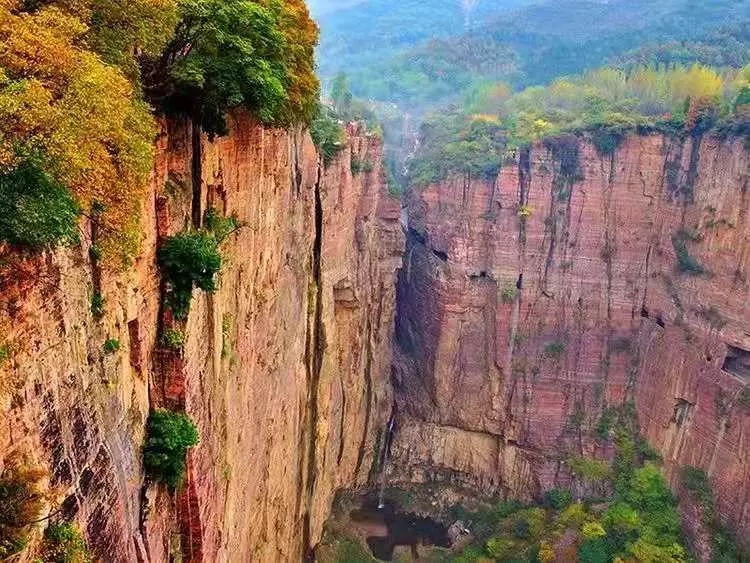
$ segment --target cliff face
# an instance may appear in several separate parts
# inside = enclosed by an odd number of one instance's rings
[[[572,137],[537,146],[506,161],[495,182],[455,178],[410,194],[408,242],[398,285],[397,340],[394,376],[398,418],[390,480],[421,481],[438,478],[523,498],[538,496],[544,489],[571,484],[562,461],[570,453],[611,455],[607,445],[593,438],[603,407],[634,399],[642,433],[664,458],[669,477],[676,486],[680,464],[705,468],[715,489],[722,517],[740,530],[750,534],[750,400],[748,280],[750,225],[747,218],[750,154],[741,141],[713,139],[678,141],[654,135],[626,138],[612,155],[601,156],[590,143]]]
[[[33,258],[16,258],[2,276],[2,311],[13,355],[2,366],[0,466],[18,453],[49,469],[49,480],[66,516],[75,518],[97,557],[110,561],[164,561],[177,551],[187,560],[299,560],[319,536],[335,489],[366,481],[377,435],[392,407],[388,389],[395,294],[394,274],[403,250],[398,203],[388,198],[382,175],[380,140],[350,126],[347,146],[330,166],[323,168],[307,135],[264,129],[239,116],[225,139],[201,140],[201,186],[193,187],[194,158],[189,123],[165,122],[157,146],[157,160],[142,218],[143,246],[135,265],[122,275],[102,272],[88,260],[89,231],[83,245]],[[162,289],[155,258],[159,238],[176,233],[189,224],[195,199],[228,215],[235,214],[244,226],[221,245],[224,261],[216,293],[194,292],[181,353],[162,348],[158,330],[172,321],[160,305]],[[186,484],[174,498],[155,484],[143,489],[141,447],[149,407],[182,408],[197,422],[202,442],[189,453]],[[98,289],[104,298],[104,316],[97,320],[91,313],[91,297]],[[119,351],[105,355],[102,346],[107,337],[119,339]],[[369,163],[360,175],[351,174],[351,159]]]

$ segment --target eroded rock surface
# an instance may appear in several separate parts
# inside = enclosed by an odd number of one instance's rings
[[[165,122],[157,144],[157,159],[142,217],[143,246],[135,265],[124,273],[94,272],[88,256],[91,225],[85,225],[82,246],[23,260],[2,278],[2,306],[14,355],[2,366],[4,389],[0,411],[0,465],[14,452],[24,452],[46,468],[67,514],[80,525],[96,557],[108,561],[166,561],[175,551],[191,561],[297,561],[319,537],[335,488],[364,482],[369,472],[376,434],[386,422],[391,404],[388,388],[395,294],[394,272],[400,264],[403,242],[398,203],[388,196],[381,163],[381,140],[351,125],[347,144],[334,162],[323,170],[307,134],[263,129],[243,116],[232,121],[230,136],[211,142],[201,139],[200,186],[193,186],[194,161],[189,123]],[[160,303],[161,287],[155,256],[159,239],[189,226],[197,196],[202,210],[212,207],[241,220],[243,227],[221,244],[224,263],[215,294],[194,293],[182,352],[166,350],[158,344],[159,326],[172,321]],[[142,492],[141,446],[149,407],[183,408],[195,420],[203,439],[189,454],[185,487],[174,497],[154,484]],[[91,313],[91,297],[99,289],[104,299],[104,316],[97,320]],[[119,339],[120,351],[106,355],[101,347],[107,338]],[[368,163],[360,174],[352,175],[352,158]]]
[[[627,137],[613,155],[599,155],[593,145],[571,136],[509,157],[494,182],[457,177],[412,193],[409,202],[409,234],[398,288],[397,345],[394,381],[399,413],[390,479],[397,481],[447,480],[528,499],[546,489],[571,483],[562,462],[569,453],[612,455],[593,436],[603,408],[634,398],[643,435],[663,456],[670,479],[676,484],[680,465],[691,464],[706,470],[715,489],[722,518],[750,536],[750,404],[748,276],[750,225],[747,218],[750,154],[741,140],[706,138],[682,141],[654,135]]]

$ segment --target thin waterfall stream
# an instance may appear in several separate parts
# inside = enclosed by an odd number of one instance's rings
[[[390,459],[390,450],[394,433],[396,411],[394,406],[385,430],[385,438],[381,452],[380,475],[380,483],[378,499],[378,509],[384,508],[384,496],[386,481],[387,466]]]

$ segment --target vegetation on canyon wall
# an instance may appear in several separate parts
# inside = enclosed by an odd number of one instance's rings
[[[43,563],[88,563],[92,560],[89,554],[86,543],[80,531],[72,524],[68,522],[50,524],[45,530],[40,552],[39,560]]]
[[[311,137],[326,166],[344,147],[343,142],[345,134],[342,123],[353,121],[365,123],[369,129],[378,134],[382,133],[380,126],[374,112],[368,103],[354,97],[349,86],[348,77],[343,73],[339,73],[333,81],[330,93],[330,99],[328,103],[319,105],[311,126]]]
[[[197,288],[210,293],[216,289],[215,276],[221,268],[221,256],[218,251],[218,242],[212,233],[203,229],[190,231],[184,231],[167,238],[159,249],[158,254],[159,265],[163,276],[168,284],[167,303],[176,318],[181,319],[188,314],[193,289]]]
[[[504,84],[486,86],[474,92],[463,109],[437,114],[428,119],[422,127],[423,142],[410,168],[412,184],[422,185],[441,180],[452,171],[475,177],[495,177],[507,150],[526,145],[538,140],[567,133],[591,132],[595,144],[602,153],[612,153],[624,131],[660,130],[673,134],[697,134],[710,128],[737,122],[746,122],[750,116],[750,66],[739,71],[723,72],[699,65],[688,67],[660,68],[641,68],[631,71],[603,68],[576,77],[562,78],[545,87],[532,87],[515,94]]]
[[[742,549],[731,531],[720,522],[712,489],[706,472],[696,467],[686,466],[681,469],[680,479],[682,488],[700,508],[703,524],[710,535],[713,552],[713,561],[720,563],[731,563],[737,561],[742,562],[750,560],[750,552]]]
[[[317,149],[323,160],[324,164],[328,165],[333,159],[344,147],[344,133],[341,121],[333,108],[320,104],[311,125],[311,137]]]
[[[38,519],[45,503],[45,494],[41,483],[46,476],[44,472],[35,467],[31,467],[22,460],[13,459],[6,461],[6,465],[0,474],[0,556],[3,560],[23,549],[27,544],[33,521]]]
[[[223,217],[213,209],[209,209],[204,218],[205,228],[193,230],[186,230],[166,238],[159,248],[157,257],[162,275],[167,284],[166,302],[177,319],[184,319],[189,311],[193,288],[209,292],[216,290],[216,276],[221,268],[222,261],[219,246],[227,237],[241,226],[235,217]],[[170,342],[174,344],[174,339],[170,338]]]
[[[107,264],[125,263],[136,254],[139,242],[138,223],[146,179],[151,169],[156,125],[150,103],[160,110],[187,114],[201,122],[210,134],[226,133],[226,112],[241,106],[265,123],[287,125],[298,121],[309,122],[317,102],[318,84],[314,74],[313,51],[318,32],[301,0],[217,2],[213,0],[139,0],[135,3],[116,0],[85,0],[74,3],[49,1],[29,2],[2,0],[0,7],[0,193],[6,206],[0,213],[0,241],[35,250],[76,241],[78,213],[98,217],[98,245]]]
[[[173,489],[179,486],[183,479],[185,471],[185,461],[187,450],[198,444],[199,436],[197,429],[191,419],[186,414],[159,409],[152,412],[149,417],[144,447],[144,465],[147,475],[153,480],[163,482]]]

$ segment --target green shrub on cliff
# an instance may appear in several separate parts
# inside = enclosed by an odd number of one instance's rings
[[[167,283],[166,303],[176,318],[181,319],[188,314],[193,289],[197,288],[209,292],[216,291],[216,274],[221,270],[222,260],[218,247],[227,237],[244,226],[234,216],[224,217],[215,208],[209,208],[204,215],[205,229],[186,230],[165,239],[158,250],[157,257],[161,273]]]
[[[329,164],[337,154],[343,150],[345,137],[343,127],[338,118],[332,109],[320,103],[317,110],[311,125],[310,133],[313,141],[326,166]]]
[[[173,328],[166,328],[161,339],[161,344],[166,348],[173,350],[181,350],[184,345],[185,337],[184,333]]]
[[[95,291],[92,295],[90,301],[90,309],[93,317],[98,320],[102,318],[105,312],[104,307],[105,303],[105,299],[100,292]]]
[[[238,230],[243,226],[235,216],[223,216],[219,211],[214,208],[208,208],[204,216],[204,222],[205,228],[213,234],[219,244],[222,242],[230,235]]]
[[[78,241],[77,223],[80,211],[68,190],[42,171],[39,166],[27,160],[14,169],[0,175],[0,200],[4,202],[3,209],[0,213],[0,241],[37,250]]]
[[[199,443],[199,435],[196,427],[192,421],[187,415],[162,409],[151,412],[148,421],[147,430],[144,448],[144,466],[147,474],[151,479],[163,482],[173,489],[179,486],[184,476],[187,450]]]
[[[105,354],[113,354],[120,349],[120,343],[118,339],[112,338],[108,338],[104,343],[102,348]]]
[[[41,548],[40,559],[43,563],[88,563],[92,560],[88,552],[85,540],[78,528],[68,522],[58,524],[51,524],[45,529],[44,536]]]
[[[691,255],[687,246],[687,239],[680,233],[677,235],[672,237],[672,242],[677,260],[677,265],[680,272],[690,275],[697,276],[705,273],[704,267]]]
[[[221,257],[218,251],[218,242],[213,233],[207,230],[183,231],[167,238],[158,250],[158,259],[161,272],[168,285],[166,301],[176,318],[184,318],[189,310],[192,292],[195,287],[210,292],[216,289],[215,276],[221,267]]]
[[[370,161],[352,157],[350,164],[350,168],[352,175],[356,176],[362,173],[370,173],[373,169],[373,165]]]

